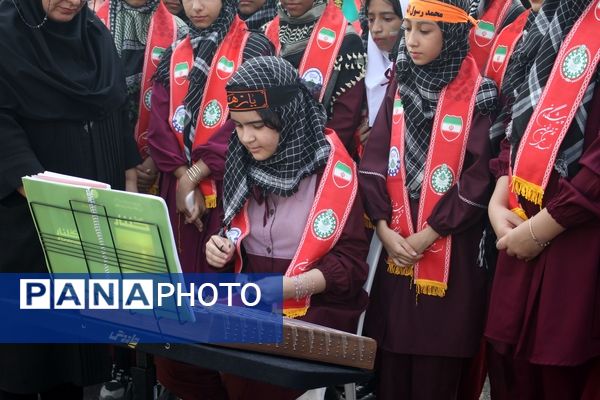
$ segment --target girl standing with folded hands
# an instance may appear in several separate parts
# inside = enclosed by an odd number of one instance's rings
[[[375,278],[365,324],[366,332],[378,341],[377,380],[377,399],[456,399],[461,376],[480,346],[485,313],[486,271],[478,265],[479,247],[490,190],[491,178],[487,168],[490,155],[490,145],[487,132],[496,103],[496,89],[491,81],[481,77],[474,59],[468,55],[468,34],[474,20],[467,15],[467,1],[410,1],[403,25],[404,38],[400,41],[395,80],[390,86],[383,104],[376,119],[359,168],[359,180],[366,210],[385,248]]]

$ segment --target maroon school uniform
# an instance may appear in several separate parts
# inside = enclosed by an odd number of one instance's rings
[[[326,287],[325,291],[311,297],[311,305],[306,315],[297,319],[353,333],[357,332],[356,328],[360,315],[367,305],[368,297],[362,287],[366,279],[368,267],[365,262],[368,250],[368,246],[363,229],[363,209],[360,199],[356,198],[356,202],[349,215],[340,238],[333,248],[315,264],[314,268],[319,269],[325,277]],[[230,399],[238,400],[243,399],[251,400],[260,398],[281,400],[294,399],[301,395],[302,391],[292,390],[224,373],[224,380]],[[291,259],[284,259],[245,253],[243,273],[273,273],[284,274],[290,265]],[[287,225],[287,220],[278,215],[277,207],[269,208],[270,201],[261,201],[265,208],[264,219],[251,221],[251,226],[255,224],[266,224],[272,232],[278,229],[271,224]],[[269,252],[276,253],[276,249],[272,248],[273,239],[264,243]]]
[[[202,219],[204,226],[200,233],[194,224],[184,224],[185,217],[176,212],[176,195],[177,179],[173,173],[178,168],[187,164],[187,160],[180,146],[167,121],[167,117],[169,113],[169,99],[168,90],[160,83],[155,83],[153,87],[151,126],[148,137],[151,156],[161,173],[160,195],[166,202],[183,272],[188,273],[199,273],[215,271],[206,263],[205,248],[205,243],[210,236],[218,231],[222,218],[222,207],[210,210]],[[219,148],[214,146],[212,159],[223,157],[226,151],[226,144]],[[211,152],[205,152],[202,160],[211,168]],[[221,195],[220,190],[217,196]]]
[[[563,179],[553,170],[550,181],[545,192],[543,205],[557,222],[567,229],[553,240],[538,257],[528,263],[500,252],[494,280],[486,332],[488,339],[494,343],[495,350],[507,356],[514,354],[519,359],[527,361],[519,370],[523,374],[539,374],[544,368],[531,365],[574,367],[586,365],[585,374],[590,372],[594,364],[589,362],[600,355],[600,268],[600,157],[599,118],[589,118],[585,130],[584,150],[580,162],[582,169],[571,179]],[[498,177],[508,174],[508,146],[504,146],[500,156],[491,163],[492,172]],[[600,115],[600,89],[596,88],[589,116]],[[533,215],[539,211],[539,207],[521,199],[522,204],[528,215]],[[496,360],[495,366],[501,370],[506,361]],[[520,380],[522,388],[532,384],[531,380]],[[545,381],[560,386],[556,377]],[[595,381],[600,382],[600,374]]]
[[[480,242],[486,205],[489,198],[491,177],[486,169],[489,159],[489,141],[487,133],[490,123],[489,117],[476,115],[467,145],[465,165],[458,185],[453,186],[439,201],[428,221],[432,228],[441,235],[452,235],[452,257],[447,293],[443,298],[421,295],[417,299],[409,278],[389,274],[384,261],[378,269],[372,292],[367,321],[368,332],[378,341],[380,348],[396,353],[430,355],[453,357],[470,357],[474,355],[481,337],[485,307],[485,270],[477,265],[478,246],[472,244]],[[365,157],[360,167],[359,181],[367,213],[373,221],[384,219],[389,221],[391,216],[391,206],[385,180],[378,176],[362,173],[362,171],[377,171],[384,177],[387,173],[387,159],[383,157],[372,157],[368,154],[386,154],[389,150],[393,98],[397,85],[394,81],[390,87],[372,131]],[[415,222],[418,205],[412,201],[411,212]],[[386,261],[387,254],[380,259]]]
[[[543,189],[543,202],[534,204],[520,197],[519,201],[527,216],[532,217],[544,208],[565,231],[556,236],[532,261],[524,262],[500,252],[492,289],[488,319],[485,333],[492,345],[490,372],[493,395],[499,399],[600,398],[600,378],[598,366],[600,362],[600,269],[600,147],[599,130],[600,96],[598,68],[585,63],[591,81],[580,81],[569,87],[553,72],[565,67],[560,51],[571,48],[571,33],[576,37],[582,33],[571,29],[595,29],[598,19],[597,0],[574,1],[545,1],[539,14],[541,30],[532,28],[525,39],[525,47],[535,53],[529,54],[532,66],[519,87],[512,118],[510,140],[515,152],[519,148],[527,158],[530,153],[521,142],[528,139],[527,127],[540,121],[536,109],[538,104],[544,108],[550,106],[543,100],[564,92],[565,110],[570,110],[577,103],[563,141],[550,144],[557,157],[551,158],[548,185]],[[499,157],[490,164],[492,172],[498,177],[509,175],[509,146],[504,142]],[[574,101],[568,90],[585,90],[586,94]],[[514,166],[516,176],[522,177],[525,172]],[[538,168],[547,169],[544,161]]]
[[[409,277],[393,275],[387,272],[387,255],[384,249],[375,278],[366,319],[365,333],[377,340],[379,348],[378,359],[380,385],[378,398],[411,398],[411,387],[420,386],[420,395],[438,398],[457,392],[461,369],[467,365],[468,359],[476,354],[482,337],[486,300],[486,270],[478,265],[479,247],[490,189],[491,177],[487,169],[490,156],[490,146],[487,132],[491,122],[490,117],[476,114],[473,121],[466,149],[465,164],[459,181],[440,199],[428,221],[429,225],[442,236],[452,235],[452,248],[448,289],[444,297],[417,295]],[[359,181],[366,211],[373,222],[382,219],[390,221],[392,210],[385,178],[387,174],[387,157],[383,156],[389,152],[393,101],[397,83],[392,81],[372,131],[360,168]],[[418,203],[411,200],[412,221],[417,221]],[[425,376],[430,377],[436,381],[426,382]]]

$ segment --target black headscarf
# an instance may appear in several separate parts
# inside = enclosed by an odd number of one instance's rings
[[[122,70],[110,34],[90,9],[84,4],[81,11],[69,22],[61,23],[48,20],[39,29],[31,28],[43,21],[45,14],[40,0],[1,0],[0,5],[0,49],[3,59],[0,65],[0,108],[15,110],[24,117],[45,120],[91,120],[101,118],[121,107],[126,99],[126,88]]]
[[[541,38],[536,39],[536,43],[525,43],[527,56],[535,58],[525,76],[518,90],[518,96],[512,108],[512,125],[509,132],[509,139],[515,150],[518,147],[528,125],[529,121],[545,87],[563,41],[581,15],[590,4],[592,0],[546,0],[539,14],[553,15]],[[584,94],[582,102],[577,110],[575,117],[561,145],[554,168],[562,177],[573,176],[579,169],[578,161],[582,153],[585,127],[591,102],[595,88],[598,82],[598,73],[592,79]],[[513,157],[518,153],[513,150]]]
[[[315,100],[308,89],[299,78],[297,71],[288,61],[277,57],[256,57],[244,63],[228,83],[228,91],[234,88],[258,89],[298,85],[298,92],[290,102],[282,106],[268,108],[278,116],[282,126],[277,151],[269,158],[262,161],[256,161],[241,143],[235,133],[231,137],[228,149],[224,179],[224,223],[226,227],[243,206],[255,186],[264,194],[273,194],[285,197],[289,197],[297,191],[301,180],[310,175],[326,164],[330,151],[330,146],[325,137],[324,132],[327,117],[322,105]]]
[[[416,65],[409,56],[404,35],[400,41],[396,66],[396,76],[403,103],[406,116],[406,148],[411,150],[406,152],[405,160],[407,179],[407,187],[410,197],[416,199],[420,197],[421,187],[434,118],[440,93],[458,74],[462,63],[469,50],[469,41],[468,37],[471,27],[469,23],[454,23],[438,22],[443,34],[443,46],[440,55],[427,65],[421,66]],[[494,83],[488,79],[484,79],[478,92],[475,106],[477,111],[483,114],[495,109],[497,92]],[[445,0],[444,2],[468,10],[468,0]]]

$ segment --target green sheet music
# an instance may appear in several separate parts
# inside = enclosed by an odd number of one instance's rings
[[[89,273],[93,274],[114,273],[182,273],[176,251],[174,238],[170,224],[166,205],[162,198],[149,195],[45,181],[37,177],[24,177],[23,182],[29,204],[45,253],[49,271],[55,273]]]

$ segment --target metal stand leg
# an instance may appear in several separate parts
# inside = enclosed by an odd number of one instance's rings
[[[156,381],[155,369],[152,357],[148,354],[140,351],[136,351],[136,366],[131,368],[131,373],[133,381],[133,400],[154,400],[154,388]]]
[[[344,384],[345,395],[345,399],[348,400],[356,400],[356,384],[354,383]]]

